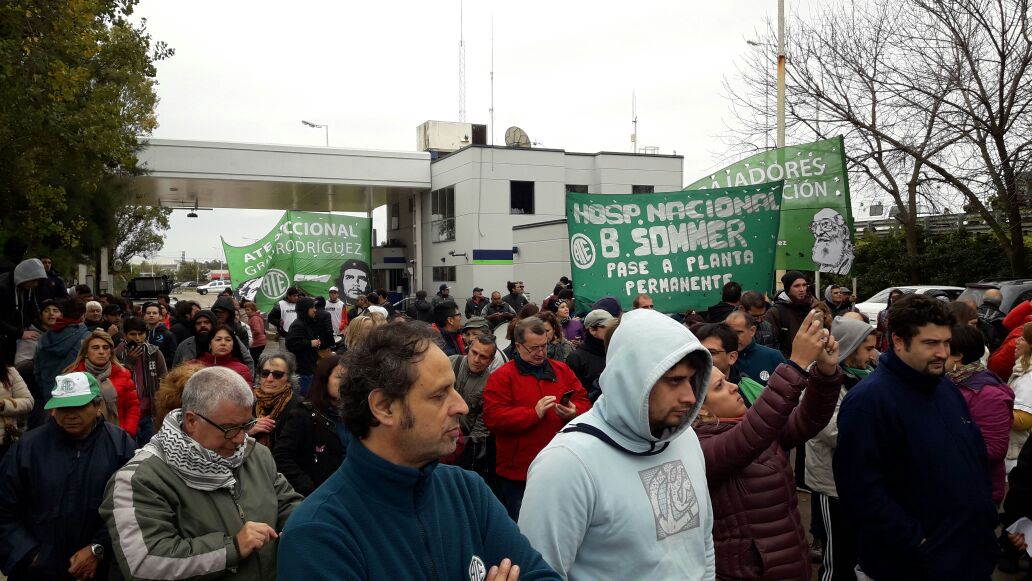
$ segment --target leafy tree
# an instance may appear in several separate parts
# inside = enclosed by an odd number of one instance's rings
[[[796,18],[787,39],[786,119],[791,136],[804,141],[843,133],[846,137],[851,176],[859,185],[887,192],[899,209],[899,219],[908,233],[904,255],[912,268],[919,264],[916,216],[919,197],[976,213],[991,229],[1015,276],[1023,275],[1027,266],[1023,241],[1021,184],[1032,169],[1032,56],[1028,0],[857,0],[823,5],[813,17]],[[760,61],[742,71],[748,89],[730,95],[747,139],[761,134],[758,121],[772,80]],[[774,36],[770,26],[756,47],[770,46]],[[956,194],[946,201],[935,191],[938,186]],[[922,274],[911,270],[907,278],[913,281]]]
[[[138,0],[0,0],[0,208],[0,238],[20,237],[36,250],[63,248],[84,255],[117,239],[114,210],[120,207],[120,198],[110,194],[112,180],[142,173],[137,161],[138,136],[150,134],[156,126],[155,62],[173,55],[172,49],[150,37],[145,21],[134,25],[129,19]]]

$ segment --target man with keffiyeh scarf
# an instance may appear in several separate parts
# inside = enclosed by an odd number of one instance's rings
[[[140,417],[136,440],[141,445],[148,443],[154,432],[154,407],[153,403],[161,382],[167,373],[167,365],[160,348],[147,342],[147,325],[141,318],[131,317],[123,325],[123,333],[126,339],[115,348],[115,356],[129,371],[137,391],[140,408]]]
[[[270,451],[246,434],[255,422],[251,414],[254,397],[248,385],[234,370],[213,366],[199,371],[189,379],[182,394],[182,408],[169,413],[157,434],[110,480],[100,512],[111,534],[114,556],[125,578],[182,579],[216,575],[227,580],[271,580],[276,578],[276,554],[279,532],[302,498],[277,471]]]

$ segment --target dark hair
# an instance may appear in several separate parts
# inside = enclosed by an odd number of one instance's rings
[[[417,300],[425,300],[427,296],[427,291],[423,290],[418,290],[415,295]]]
[[[198,357],[210,351],[211,340],[215,337],[218,332],[223,330],[227,332],[233,340],[232,343],[232,356],[238,361],[243,362],[243,358],[241,346],[241,342],[237,340],[237,336],[233,328],[226,324],[216,324],[204,341],[200,336],[196,336],[197,349]]]
[[[102,314],[106,316],[109,315],[122,315],[122,309],[119,305],[115,304],[109,304],[103,307]]]
[[[386,299],[389,297],[389,293],[385,289],[381,288],[379,288],[375,291],[381,298]]]
[[[375,305],[379,304],[379,295],[375,292],[371,292],[364,296],[371,304]]]
[[[564,331],[562,326],[559,322],[558,318],[555,313],[549,310],[540,311],[536,316],[544,323],[548,323],[553,329],[553,341],[561,341],[565,339]]]
[[[911,340],[918,332],[918,328],[929,324],[950,327],[952,323],[949,311],[944,302],[913,292],[898,299],[888,308],[888,330],[890,334],[900,337],[904,342],[905,346],[909,349]]]
[[[85,316],[86,308],[85,302],[77,298],[69,298],[60,306],[62,317],[68,319],[77,320]]]
[[[136,317],[130,317],[123,322],[122,333],[127,334],[134,331],[147,333],[147,325],[143,319]]]
[[[390,401],[403,400],[419,376],[416,367],[435,343],[435,333],[429,326],[413,322],[397,322],[375,327],[362,342],[344,355],[342,363],[348,369],[341,387],[340,413],[347,428],[353,435],[361,439],[367,436],[371,427],[379,425],[369,406],[369,395],[375,389],[380,389]]]
[[[978,317],[977,310],[968,303],[963,301],[951,301],[947,305],[952,321],[952,325],[966,325],[972,320]]]
[[[966,365],[979,360],[984,355],[986,347],[984,338],[978,329],[965,323],[959,323],[952,326],[951,354],[962,354],[961,362]]]
[[[520,320],[514,325],[513,336],[514,343],[524,343],[527,332],[536,335],[545,335],[546,331],[544,327],[542,319],[535,316],[531,316]],[[561,331],[561,326],[559,330]]]
[[[742,295],[742,288],[740,284],[731,280],[723,286],[722,293],[722,301],[730,303],[739,302]]]
[[[604,334],[603,341],[604,351],[608,353],[610,344],[615,333],[620,323],[620,319],[616,319],[607,326]]]
[[[160,304],[155,301],[147,301],[142,306],[142,311],[146,314],[147,309],[152,307],[158,309],[160,314]]]
[[[574,293],[572,290],[563,288],[557,295],[557,299],[567,301],[574,298]]]
[[[717,337],[720,341],[724,350],[728,352],[732,352],[737,351],[738,345],[738,341],[737,334],[725,323],[715,323],[705,324],[698,327],[693,331],[697,338],[700,342],[710,337]]]
[[[566,287],[561,283],[557,283],[553,289],[553,293],[551,294],[558,296],[558,293]]]
[[[78,295],[91,295],[92,297],[93,292],[90,286],[83,284],[79,284],[74,287],[74,292]]]
[[[432,318],[434,323],[443,331],[445,326],[447,323],[447,319],[454,315],[459,313],[459,309],[456,303],[449,300],[441,302],[434,306]]]
[[[481,333],[473,337],[473,342],[477,342],[485,345],[492,346],[496,351],[498,346],[494,335],[487,333]]]
[[[887,306],[892,306],[893,303],[904,295],[906,294],[901,290],[897,288],[892,288],[889,292],[887,299]],[[894,301],[894,294],[897,297]]]
[[[317,362],[306,399],[311,403],[316,410],[326,410],[333,404],[328,393],[328,386],[329,380],[341,359],[338,355],[332,355],[321,359]]]
[[[507,329],[506,337],[510,342],[514,341],[514,332],[516,327],[520,320],[530,317],[536,316],[539,313],[540,309],[535,303],[528,303],[522,307],[517,315],[510,323]]]
[[[757,291],[747,291],[741,294],[740,302],[741,306],[747,309],[758,307],[763,307],[765,310],[768,306],[767,302],[762,294]]]

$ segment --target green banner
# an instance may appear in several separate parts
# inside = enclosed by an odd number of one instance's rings
[[[268,312],[283,295],[289,286],[296,286],[313,296],[326,296],[330,286],[338,287],[341,298],[349,304],[371,291],[371,220],[366,218],[311,212],[287,211],[274,228],[260,240],[250,245],[238,247],[222,242],[233,286],[243,298],[255,301],[259,310]]]
[[[772,281],[782,193],[782,182],[716,190],[630,195],[611,195],[567,193],[566,207],[574,290],[580,311],[604,296],[615,296],[625,309],[630,309],[634,297],[643,293],[651,296],[657,309],[670,313],[692,309],[703,310],[720,301],[722,286],[733,279],[747,289],[768,290]]]
[[[789,269],[849,274],[855,255],[850,197],[842,136],[835,138],[762,152],[735,163],[687,186],[685,190],[701,190],[751,185],[784,180],[784,190],[776,267],[785,270]]]

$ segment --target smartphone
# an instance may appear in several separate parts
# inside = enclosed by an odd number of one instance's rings
[[[567,406],[569,405],[572,397],[574,393],[574,390],[569,390],[564,393],[559,401],[560,405]]]

